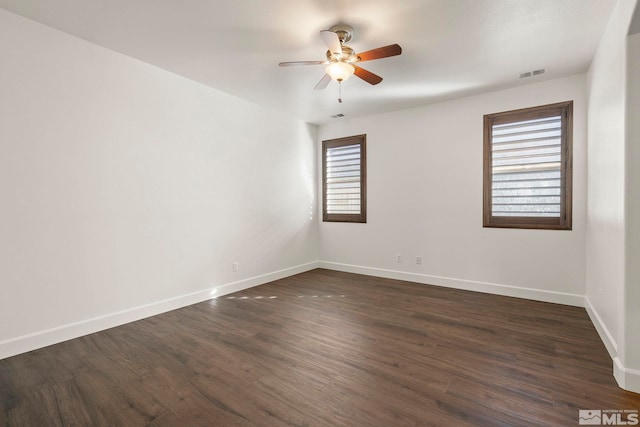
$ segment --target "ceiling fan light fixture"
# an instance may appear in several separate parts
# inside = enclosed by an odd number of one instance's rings
[[[343,62],[333,62],[327,66],[325,70],[328,75],[334,80],[338,82],[342,82],[348,79],[355,72],[355,68],[350,64]]]
[[[368,61],[396,56],[402,54],[402,48],[397,44],[388,45],[356,54],[353,49],[344,44],[352,39],[353,29],[346,25],[339,25],[319,32],[328,48],[325,61],[292,61],[279,63],[280,66],[307,65],[315,65],[322,64],[327,65],[325,73],[313,89],[318,90],[324,89],[333,80],[340,84],[354,74],[359,78],[371,85],[378,85],[383,79],[379,76],[359,66],[360,62]]]

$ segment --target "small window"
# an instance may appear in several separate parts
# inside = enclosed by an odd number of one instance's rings
[[[484,193],[483,226],[490,227],[553,229],[570,230],[572,226],[572,114],[573,101],[487,115],[484,116]]]
[[[366,135],[359,135],[343,138],[323,141],[322,148],[323,192],[323,222],[349,222],[366,223]]]

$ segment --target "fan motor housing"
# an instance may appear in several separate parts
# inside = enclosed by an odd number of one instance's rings
[[[354,32],[353,28],[348,25],[341,24],[333,26],[328,30],[337,34],[341,44],[347,43],[352,39]]]
[[[355,52],[351,47],[342,44],[342,54],[335,54],[329,50],[327,50],[326,55],[327,59],[331,62],[343,62],[350,63],[357,62],[359,59]]]

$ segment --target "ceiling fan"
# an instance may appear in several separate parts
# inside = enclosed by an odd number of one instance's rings
[[[356,63],[399,55],[402,53],[402,48],[398,44],[394,44],[356,54],[352,48],[344,44],[350,41],[353,35],[353,28],[346,25],[336,25],[327,30],[320,31],[321,36],[328,47],[326,54],[326,60],[320,61],[302,61],[282,62],[278,64],[282,66],[315,65],[326,65],[325,74],[315,87],[314,89],[319,90],[324,89],[332,79],[340,84],[354,74],[371,85],[375,85],[383,81],[382,77],[360,67]]]

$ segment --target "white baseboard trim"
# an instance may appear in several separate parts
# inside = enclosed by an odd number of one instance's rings
[[[583,295],[543,290],[491,283],[416,273],[370,267],[323,261],[319,261],[318,267],[327,269],[373,276],[407,281],[419,283],[486,293],[568,305],[572,306],[583,307],[585,303]]]
[[[618,348],[617,343],[588,297],[585,297],[585,307],[588,314],[601,339],[605,346],[613,362],[613,375],[619,386],[623,389],[637,393],[640,393],[640,370],[632,369],[624,366],[618,355]]]
[[[211,288],[124,310],[37,332],[2,341],[0,341],[0,360],[6,358],[100,331],[132,322],[194,304],[277,280],[314,269],[319,267],[317,261],[305,264],[217,286]]]
[[[618,384],[621,388],[631,392],[640,393],[640,370],[631,369],[624,366],[618,357],[613,358],[613,374]]]
[[[615,339],[606,326],[597,311],[592,304],[588,297],[585,296],[585,308],[591,320],[607,350],[610,356],[613,360],[617,358],[617,343]]]

